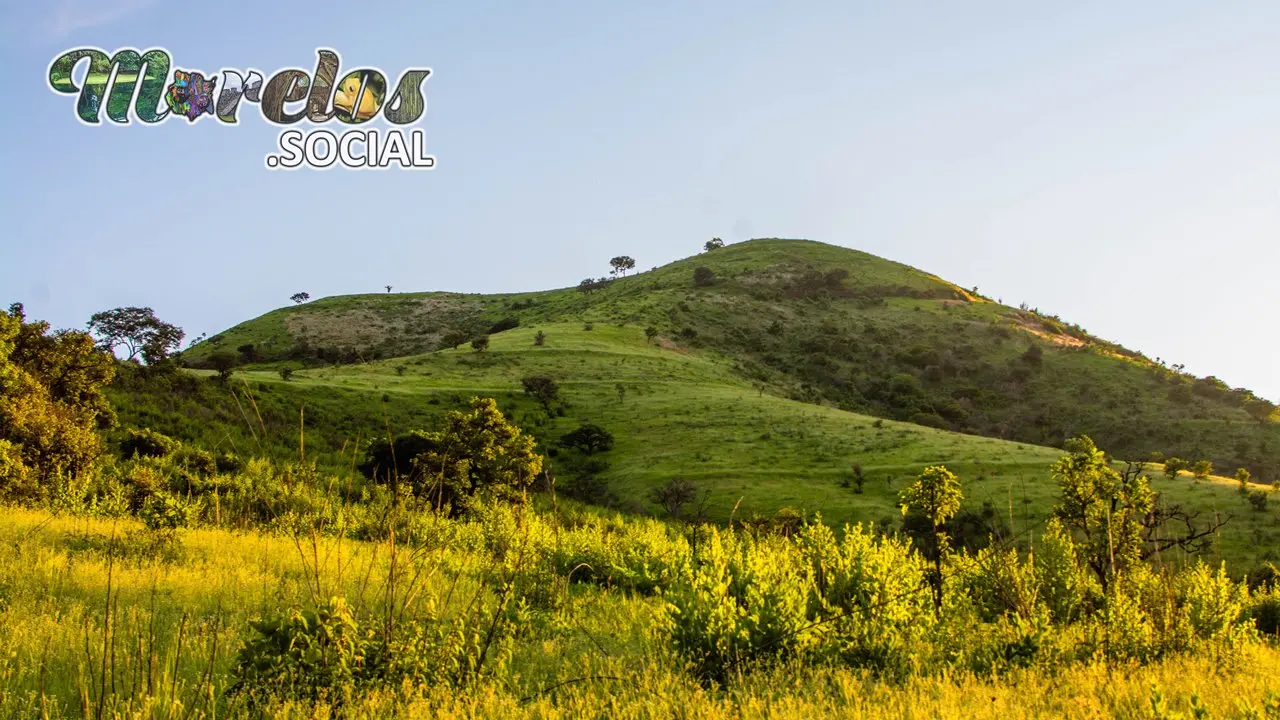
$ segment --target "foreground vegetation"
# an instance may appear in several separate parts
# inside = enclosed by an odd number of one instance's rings
[[[1242,467],[1231,480],[1215,476],[1210,459],[1147,458],[1121,463],[1084,435],[1062,440],[1057,450],[868,416],[780,396],[715,351],[674,344],[655,328],[558,324],[497,327],[462,347],[356,366],[301,366],[262,358],[240,371],[221,363],[202,378],[170,356],[183,334],[143,307],[98,313],[86,333],[51,331],[15,306],[0,316],[0,543],[13,550],[0,557],[0,714],[19,717],[165,718],[526,716],[697,717],[1280,717],[1280,575],[1264,547],[1274,528],[1274,490]],[[117,342],[146,363],[119,363],[104,350]],[[1227,504],[1246,509],[1247,523],[1231,523]],[[607,292],[611,283],[593,280],[585,295]],[[717,282],[711,270],[695,275],[700,288]]]

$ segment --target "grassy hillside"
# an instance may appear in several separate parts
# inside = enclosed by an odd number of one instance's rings
[[[1246,467],[1261,480],[1280,479],[1280,426],[1267,417],[1275,408],[1246,390],[1228,388],[1212,377],[1197,379],[1169,369],[1059,319],[1001,305],[913,268],[848,249],[807,241],[754,239],[616,281],[594,292],[565,289],[534,293],[489,296],[431,293],[342,296],[277,310],[216,335],[183,353],[189,363],[202,367],[215,351],[231,352],[250,364],[287,361],[302,365],[364,362],[437,350],[451,331],[465,338],[517,324],[525,328],[551,323],[613,323],[659,331],[661,345],[676,351],[704,349],[723,361],[726,372],[766,394],[939,428],[1056,447],[1068,437],[1087,433],[1120,457],[1145,458],[1154,453],[1213,461],[1220,468]],[[695,285],[694,271],[703,266],[714,276],[709,284]]]
[[[1034,535],[1058,495],[1048,470],[1060,450],[882,419],[773,395],[735,370],[735,362],[708,348],[686,347],[662,338],[649,339],[638,324],[532,323],[491,336],[489,350],[451,349],[359,364],[302,368],[285,382],[272,366],[252,366],[239,370],[229,383],[179,381],[188,391],[136,389],[115,395],[125,425],[145,425],[205,446],[233,441],[240,448],[261,446],[276,458],[298,458],[299,436],[305,434],[305,456],[349,473],[357,458],[355,447],[375,434],[384,437],[427,426],[445,410],[462,406],[473,395],[492,396],[552,454],[558,438],[582,423],[598,423],[616,436],[615,449],[593,459],[603,467],[588,473],[565,452],[549,459],[561,490],[586,500],[639,513],[663,513],[652,497],[653,490],[674,478],[690,479],[699,491],[696,504],[713,521],[771,516],[786,507],[808,515],[819,511],[828,522],[866,521],[895,527],[900,520],[896,496],[927,465],[944,464],[963,478],[967,510],[1024,538]],[[1197,482],[1188,473],[1170,482],[1153,467],[1154,484],[1168,502],[1199,510],[1201,518],[1230,517],[1212,554],[1243,570],[1253,566],[1280,538],[1275,511],[1254,512],[1227,479]],[[549,413],[522,392],[521,378],[550,375],[559,383],[561,399]],[[860,492],[852,483],[852,465],[859,464],[866,479]]]

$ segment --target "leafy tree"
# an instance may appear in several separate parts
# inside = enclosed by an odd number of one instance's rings
[[[390,285],[385,285],[386,292],[389,294],[391,292],[392,288],[392,286]]]
[[[471,507],[472,499],[481,494],[511,501],[521,498],[542,470],[542,457],[534,451],[535,441],[503,416],[493,398],[472,398],[470,412],[452,411],[446,416],[443,429],[423,434],[427,449],[411,460],[421,483],[417,491],[436,507],[456,517]]]
[[[234,369],[238,363],[236,356],[228,352],[220,351],[211,354],[208,358],[208,363],[217,373],[217,378],[224,382],[230,378]]]
[[[901,510],[904,516],[914,513],[929,521],[932,527],[932,541],[928,554],[933,558],[934,568],[929,579],[932,586],[935,610],[940,612],[942,605],[942,562],[949,545],[949,538],[941,528],[959,511],[963,495],[958,478],[943,466],[932,466],[926,468],[914,483],[901,491],[899,499]]]
[[[612,268],[611,273],[615,275],[620,275],[625,276],[628,270],[634,269],[636,262],[632,257],[623,255],[615,257],[610,260],[610,264]]]
[[[294,374],[294,369],[290,367],[286,366],[280,368],[278,372],[280,377],[284,381],[290,381]]]
[[[1153,555],[1175,548],[1187,553],[1197,553],[1210,546],[1214,536],[1227,520],[1215,518],[1203,526],[1196,523],[1197,515],[1165,503],[1153,491],[1140,463],[1129,463],[1122,474],[1114,469],[1104,453],[1086,436],[1067,442],[1068,454],[1054,463],[1053,472],[1062,494],[1053,514],[1080,540],[1077,546],[1082,562],[1094,572],[1105,591],[1118,575]]]
[[[256,346],[251,343],[247,343],[236,348],[237,353],[239,353],[242,362],[248,364],[256,362],[259,358]]]
[[[441,341],[443,346],[455,349],[472,338],[471,334],[463,330],[457,329],[446,331],[443,336]]]
[[[1164,462],[1163,471],[1166,477],[1171,480],[1176,479],[1179,473],[1189,468],[1189,463],[1181,458],[1175,457],[1171,457]]]
[[[606,452],[612,449],[614,442],[614,438],[608,431],[597,425],[588,423],[584,423],[576,429],[561,437],[559,443],[563,447],[576,449],[589,456],[597,452]]]
[[[694,269],[693,277],[694,285],[698,287],[705,287],[713,285],[716,281],[716,276],[714,272],[705,266],[700,266]]]
[[[1251,478],[1251,474],[1246,468],[1239,468],[1234,476],[1238,484],[1238,488],[1241,495],[1246,495],[1249,491],[1249,483]]]
[[[50,334],[48,322],[26,322],[22,306],[16,304],[6,313],[0,313],[0,494],[15,496],[34,496],[44,482],[56,477],[76,477],[88,470],[103,452],[98,430],[112,426],[116,422],[102,389],[115,377],[116,361],[85,332],[61,331]]]
[[[721,238],[715,237],[708,241],[704,245],[704,251],[710,251],[723,248],[725,244]]]
[[[647,339],[650,343],[658,336],[658,331],[654,326],[650,326],[645,328],[644,332]]]
[[[305,292],[297,292],[289,298],[296,304],[302,304],[310,299],[310,295]]]
[[[543,346],[545,343],[546,335],[542,330],[538,330],[534,337],[534,346]]]
[[[652,498],[654,503],[664,508],[672,518],[678,519],[684,506],[696,499],[697,487],[692,481],[682,478],[674,478],[653,491]]]
[[[488,349],[490,342],[488,335],[481,335],[472,339],[470,345],[473,350],[477,352],[482,352]]]
[[[594,278],[584,278],[577,286],[578,290],[586,294],[593,292],[598,289],[597,283]]]
[[[161,362],[180,346],[184,333],[182,329],[158,319],[150,307],[125,307],[96,313],[92,315],[88,324],[89,331],[97,337],[101,348],[108,351],[113,351],[122,346],[127,351],[126,362],[140,358],[149,365]]]
[[[527,376],[522,379],[522,383],[525,393],[539,402],[549,414],[551,403],[558,399],[559,387],[553,378],[546,376]]]
[[[1093,571],[1105,589],[1118,573],[1141,561],[1143,536],[1142,520],[1154,507],[1155,497],[1145,476],[1124,477],[1112,467],[1104,452],[1098,449],[1089,437],[1082,437],[1069,440],[1066,446],[1069,454],[1059,459],[1051,468],[1061,493],[1059,502],[1054,509],[1054,515],[1083,540],[1078,546],[1084,561]]]
[[[1199,480],[1208,480],[1213,470],[1212,462],[1205,460],[1200,460],[1195,463],[1191,469],[1195,477]]]
[[[852,468],[852,483],[855,493],[860,494],[864,493],[865,477],[863,469],[860,463],[853,463]]]

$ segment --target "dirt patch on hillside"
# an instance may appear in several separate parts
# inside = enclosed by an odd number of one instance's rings
[[[1086,344],[1081,340],[1071,336],[1049,331],[1040,326],[1022,321],[1015,321],[1014,325],[1019,329],[1029,333],[1035,335],[1048,342],[1063,347],[1082,347]]]
[[[436,348],[443,334],[450,329],[466,327],[475,321],[480,311],[479,305],[471,301],[442,298],[428,298],[396,302],[372,301],[358,305],[331,309],[317,308],[313,312],[294,313],[284,319],[285,325],[294,340],[315,347],[350,348],[382,348],[397,352],[417,352]]]
[[[662,348],[662,349],[674,351],[682,354],[686,354],[690,351],[687,347],[680,345],[669,339],[661,337],[657,337],[655,341],[658,347]]]

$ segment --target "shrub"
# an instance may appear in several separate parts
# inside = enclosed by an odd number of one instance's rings
[[[714,272],[706,267],[700,266],[694,269],[693,278],[693,282],[696,287],[706,287],[715,284],[716,280],[716,276]]]
[[[488,349],[490,343],[489,336],[483,335],[472,339],[470,345],[473,350],[477,352],[482,352]]]
[[[147,429],[130,429],[125,437],[120,443],[121,454],[126,458],[139,457],[154,457],[159,458],[168,457],[176,452],[180,447],[179,442],[160,433]]]
[[[585,423],[560,438],[559,444],[563,447],[576,449],[587,455],[591,455],[597,452],[606,452],[612,449],[614,442],[614,438],[608,431],[597,425]]]
[[[165,492],[155,492],[149,496],[139,513],[139,517],[148,530],[159,535],[172,537],[178,530],[188,527],[192,522],[197,510],[194,505]]]
[[[368,645],[351,610],[342,598],[335,597],[314,610],[292,609],[282,615],[251,623],[255,635],[245,642],[237,655],[231,693],[248,695],[251,701],[278,696],[341,704],[343,694],[352,689],[364,663]]]
[[[1254,511],[1261,512],[1265,512],[1267,509],[1269,492],[1262,490],[1256,490],[1248,492],[1247,498]]]
[[[200,476],[207,477],[215,474],[218,470],[217,462],[211,454],[202,450],[194,448],[183,448],[174,456],[177,465]]]
[[[543,331],[539,330],[534,337],[534,346],[543,346],[545,342],[546,335]]]
[[[1199,480],[1207,480],[1211,474],[1213,469],[1212,462],[1205,460],[1201,460],[1192,465],[1191,469],[1195,477]]]
[[[215,462],[215,468],[218,473],[229,474],[233,474],[241,472],[245,467],[245,461],[235,454],[231,452],[223,452],[216,457]]]
[[[748,669],[753,665],[790,657],[806,647],[813,635],[801,632],[809,624],[806,613],[809,600],[805,587],[803,570],[782,540],[773,539],[761,542],[732,534],[713,531],[699,551],[698,564],[665,594],[670,636],[676,650],[689,662],[695,674],[704,681],[723,682],[731,672]]]
[[[500,320],[488,329],[487,334],[494,334],[519,327],[520,323],[519,318],[513,316],[509,316]]]
[[[290,381],[294,374],[294,369],[286,366],[282,367],[278,370],[279,377],[284,381]]]

